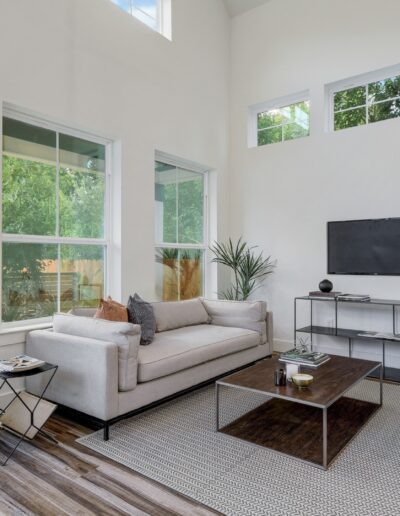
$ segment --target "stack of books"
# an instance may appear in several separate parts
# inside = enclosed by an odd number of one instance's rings
[[[330,360],[330,356],[324,353],[314,352],[303,352],[295,348],[281,354],[279,361],[285,363],[290,363],[312,367],[318,367],[323,364]]]
[[[370,295],[364,295],[344,293],[336,291],[327,292],[315,291],[309,291],[309,298],[322,299],[336,299],[342,301],[370,301]]]
[[[369,295],[349,294],[342,294],[338,296],[337,295],[337,299],[343,301],[370,301],[371,299]]]
[[[309,293],[309,297],[320,298],[335,298],[342,294],[341,292],[335,291],[328,292],[316,291],[310,291]]]

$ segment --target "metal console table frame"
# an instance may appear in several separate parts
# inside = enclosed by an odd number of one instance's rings
[[[353,340],[364,338],[358,334],[365,332],[367,330],[343,329],[338,327],[338,309],[340,304],[367,306],[386,306],[391,307],[391,314],[392,332],[396,335],[396,317],[397,309],[400,305],[400,300],[371,299],[367,301],[351,300],[342,300],[334,298],[330,298],[307,296],[299,296],[294,298],[294,343],[297,339],[297,333],[306,333],[310,335],[311,345],[311,350],[313,350],[313,334],[347,338],[348,342],[349,357],[352,357],[353,347]],[[313,302],[329,302],[335,305],[334,327],[318,326],[313,325]],[[297,328],[297,301],[308,301],[310,304],[310,325],[301,328]],[[381,342],[382,346],[383,377],[386,378],[385,341],[400,343],[399,339],[366,337],[367,340]]]
[[[7,386],[13,394],[12,398],[3,409],[0,409],[0,415],[5,413],[12,403],[17,399],[19,400],[30,414],[30,424],[23,434],[3,424],[0,427],[18,436],[19,438],[16,444],[1,465],[5,466],[12,455],[13,455],[32,427],[36,429],[39,433],[57,445],[59,442],[46,432],[40,427],[36,426],[34,419],[35,412],[43,398],[59,366],[48,363],[45,364],[37,368],[25,371],[13,373],[5,372],[0,372],[0,392],[4,386]],[[42,392],[38,397],[37,401],[32,409],[27,405],[20,395],[20,394],[13,386],[11,380],[18,378],[23,378],[47,372],[52,371],[51,375]]]

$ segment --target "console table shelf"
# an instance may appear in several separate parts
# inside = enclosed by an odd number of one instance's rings
[[[391,317],[392,335],[396,334],[396,315],[397,309],[400,305],[400,300],[371,299],[367,301],[353,300],[340,300],[333,298],[328,298],[308,296],[303,296],[294,298],[294,341],[297,342],[297,333],[305,333],[310,335],[311,341],[311,350],[313,347],[313,334],[348,339],[348,355],[352,358],[353,350],[353,340],[358,339],[381,343],[382,347],[382,359],[384,379],[400,382],[400,369],[387,367],[385,363],[385,346],[386,342],[396,342],[400,343],[398,339],[389,336],[385,338],[379,337],[363,336],[359,334],[366,332],[361,330],[346,328],[341,328],[338,326],[339,310],[339,306],[349,304],[371,308],[375,305],[386,306],[391,307]],[[333,327],[316,325],[313,324],[313,304],[316,302],[329,302],[333,304],[335,313]],[[307,301],[310,305],[310,325],[299,328],[297,328],[297,301]]]
[[[358,335],[364,330],[358,330],[339,328],[320,326],[308,326],[295,330],[299,333],[319,334],[321,335],[334,336],[348,338],[363,338]]]

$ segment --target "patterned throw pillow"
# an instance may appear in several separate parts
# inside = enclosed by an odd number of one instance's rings
[[[135,293],[133,297],[130,295],[127,306],[129,321],[135,324],[139,324],[141,327],[141,345],[149,345],[153,341],[156,328],[156,322],[153,310],[151,304],[141,299],[139,295]]]
[[[111,321],[124,322],[128,322],[128,315],[127,308],[123,305],[115,301],[109,296],[107,300],[101,299],[100,301],[100,305],[95,314],[94,317]]]

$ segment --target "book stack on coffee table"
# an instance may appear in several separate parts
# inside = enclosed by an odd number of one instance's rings
[[[330,356],[324,353],[316,352],[304,352],[295,348],[281,354],[279,361],[285,363],[291,363],[304,366],[316,368],[330,360]]]

